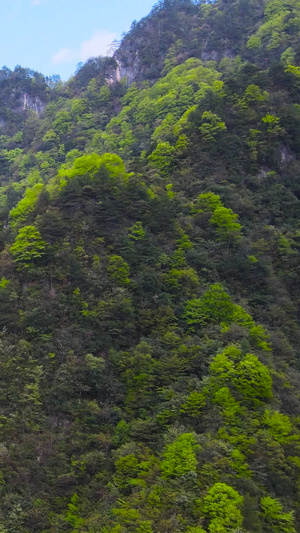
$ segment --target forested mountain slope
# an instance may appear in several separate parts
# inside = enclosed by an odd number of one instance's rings
[[[300,0],[269,1],[220,0],[208,5],[187,0],[164,0],[125,36],[113,58],[92,58],[66,84],[20,67],[0,71],[1,125],[0,148],[0,270],[0,453],[1,463],[0,533],[294,533],[300,530],[300,280]]]

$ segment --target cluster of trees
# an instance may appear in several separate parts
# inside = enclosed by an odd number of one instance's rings
[[[135,84],[108,81],[116,59],[98,58],[87,61],[66,85],[23,69],[0,72],[0,87],[11,88],[13,83],[42,87],[39,97],[47,105],[41,117],[27,109],[17,122],[12,103],[0,136],[1,181],[0,194],[0,460],[0,530],[4,533],[53,533],[58,531],[88,533],[296,533],[300,527],[300,498],[299,303],[300,101],[298,31],[298,0],[286,2],[235,1],[195,2],[177,0],[160,2],[146,19],[133,25],[116,55],[129,60],[139,50],[139,73]]]

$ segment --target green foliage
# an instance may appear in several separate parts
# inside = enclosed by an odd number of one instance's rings
[[[222,413],[226,421],[232,423],[236,420],[238,415],[242,413],[240,402],[236,401],[230,391],[229,387],[224,386],[218,389],[215,393],[213,398],[213,402],[220,406],[222,410]],[[226,368],[223,367],[224,369],[223,375],[217,377],[217,386],[222,385],[222,381],[225,384],[228,379],[228,374],[226,374]],[[230,366],[228,371],[232,372],[234,367]]]
[[[224,122],[222,122],[220,117],[210,111],[205,111],[202,115],[201,121],[202,123],[199,129],[202,137],[204,141],[209,143],[212,142],[216,142],[219,135],[223,132],[227,130],[227,128]]]
[[[206,67],[199,59],[191,58],[181,65],[174,68],[163,78],[156,83],[152,87],[137,91],[135,86],[131,87],[123,99],[123,109],[118,116],[112,119],[101,136],[103,150],[115,151],[122,156],[130,157],[132,152],[141,136],[145,139],[141,125],[148,131],[152,139],[159,144],[149,157],[149,161],[159,170],[166,174],[170,169],[174,148],[169,142],[174,139],[174,135],[179,136],[183,127],[187,122],[189,114],[194,108],[193,106],[200,101],[211,87],[218,93],[222,88],[222,84],[219,80],[221,74],[213,68]],[[212,129],[214,136],[225,129],[223,123],[209,124],[209,116],[207,124]],[[157,118],[161,123],[156,125]]]
[[[59,171],[58,176],[61,177],[59,184],[60,188],[64,187],[69,179],[71,179],[77,176],[87,175],[94,176],[102,166],[106,167],[111,178],[118,178],[126,180],[129,176],[126,172],[125,166],[121,158],[114,154],[105,154],[101,156],[97,154],[92,154],[88,155],[85,155],[75,159],[71,168],[67,168],[64,164]],[[54,185],[57,179],[55,179],[52,185]]]
[[[208,322],[223,323],[230,323],[232,319],[234,311],[234,305],[231,300],[230,296],[226,293],[221,284],[213,284],[202,297],[198,299],[190,300],[187,304],[185,312],[185,317],[188,324],[199,324],[204,325]]]
[[[233,346],[230,346],[221,353],[217,354],[210,365],[210,370],[214,387],[227,386],[234,391],[238,398],[242,398],[246,405],[255,406],[271,398],[272,398],[272,379],[269,370],[259,361],[257,357],[251,354],[247,354],[242,357],[242,352]],[[231,401],[227,393],[227,389],[222,389],[222,398],[219,390],[217,400],[220,404],[223,397],[230,406]],[[235,408],[233,403],[232,407]]]
[[[191,295],[194,291],[199,285],[199,280],[197,274],[195,270],[191,268],[187,269],[180,269],[172,268],[168,274],[163,277],[167,285],[171,288],[179,291],[183,294]]]
[[[28,215],[35,207],[37,203],[40,194],[43,189],[43,184],[38,183],[32,188],[28,188],[25,193],[24,198],[20,201],[16,207],[11,210],[10,215],[11,220],[14,224],[19,221],[25,221]]]
[[[47,243],[42,240],[40,232],[33,226],[25,226],[19,230],[19,232],[15,240],[10,249],[11,254],[14,260],[17,265],[17,269],[21,270],[30,268],[37,260],[43,257],[47,248]]]
[[[224,207],[221,201],[220,196],[210,192],[206,193],[200,194],[193,208],[197,213],[206,212],[213,212],[209,223],[216,227],[221,240],[235,239],[239,238],[242,227],[237,221],[238,215],[234,214],[232,210]]]
[[[236,473],[236,477],[239,478],[239,477],[244,478],[249,478],[253,475],[247,464],[245,455],[238,450],[239,449],[234,449],[231,454],[231,466],[232,466]]]
[[[282,128],[280,126],[280,118],[270,114],[267,114],[266,116],[262,118],[262,122],[266,125],[267,130],[266,130],[270,137],[275,137],[279,135],[279,134],[283,132]]]
[[[143,227],[142,222],[138,221],[140,222],[137,222],[130,228],[128,232],[129,238],[135,241],[137,241],[142,239],[145,237],[146,233]]]
[[[156,148],[149,157],[149,161],[154,165],[154,167],[161,171],[163,174],[167,174],[171,167],[173,160],[174,149],[168,141],[163,143],[159,143]]]
[[[218,208],[222,207],[222,203],[219,195],[217,195],[211,192],[207,192],[207,193],[200,194],[197,200],[196,206],[195,206],[198,212],[207,211],[213,211]]]
[[[293,0],[291,1],[267,0],[265,7],[265,21],[260,26],[256,33],[251,36],[248,42],[248,48],[258,48],[266,45],[267,50],[272,50],[282,46],[287,46],[287,44],[292,43],[300,31],[299,12],[299,0]]]
[[[53,122],[53,126],[54,132],[60,135],[66,134],[70,129],[71,125],[71,114],[67,111],[61,110],[63,111],[59,111],[56,115],[55,121]]]
[[[79,531],[84,524],[86,522],[79,515],[79,513],[77,505],[79,498],[77,494],[76,493],[72,496],[71,501],[68,505],[68,512],[66,516],[66,522],[67,522],[72,526],[73,530],[73,532],[75,532]]]
[[[182,404],[181,408],[181,412],[188,416],[194,417],[198,417],[201,413],[206,402],[205,403],[205,398],[204,394],[196,391],[194,391],[189,395],[184,404]]]
[[[129,275],[130,271],[129,266],[126,262],[121,256],[114,255],[109,258],[107,267],[107,271],[110,278],[120,287],[128,285],[130,282]]]
[[[88,173],[95,174],[99,169],[101,165],[101,159],[99,155],[95,154],[85,155],[74,160],[72,168],[68,169],[63,168],[59,171],[59,175],[63,177],[73,178],[74,176],[84,175]]]
[[[139,527],[136,530],[137,533],[153,533],[152,525],[151,521],[143,521],[139,523]]]
[[[163,459],[161,464],[162,474],[164,478],[174,478],[181,477],[190,472],[196,472],[197,464],[196,451],[200,449],[200,447],[197,443],[193,434],[191,433],[184,433],[177,438],[174,442],[166,446]]]
[[[292,65],[288,65],[285,70],[285,72],[288,72],[292,74],[297,78],[300,78],[300,68],[297,66]]]
[[[217,226],[217,231],[220,236],[220,238],[226,240],[230,238],[235,238],[240,235],[241,225],[237,222],[238,216],[231,211],[233,210],[223,207],[217,207],[214,211],[212,216],[210,220],[210,223]]]
[[[272,398],[272,379],[269,370],[259,361],[257,357],[251,354],[247,354],[236,366],[234,375],[232,377],[232,381],[238,391],[244,398],[246,402],[257,404],[269,398]]]
[[[294,527],[293,512],[288,512],[284,513],[282,507],[281,503],[277,500],[270,497],[271,496],[267,496],[261,499],[261,510],[262,517],[266,532],[283,533],[294,533],[297,531]]]
[[[0,288],[4,289],[9,285],[10,281],[11,280],[5,279],[7,278],[2,277],[0,283]]]
[[[116,470],[115,479],[117,483],[120,488],[124,488],[128,486],[131,482],[133,478],[137,477],[139,470],[139,462],[134,455],[130,455],[119,458],[116,462]]]
[[[276,441],[282,444],[286,444],[295,440],[299,440],[300,436],[298,435],[291,435],[293,428],[292,423],[288,416],[285,415],[276,411],[273,412],[269,410],[266,410],[263,418],[263,422],[268,428],[268,430]]]
[[[242,525],[243,519],[240,509],[243,502],[243,497],[234,489],[224,483],[217,483],[212,487],[210,488],[206,496],[203,498],[202,511],[209,521],[208,529],[210,533],[225,533],[228,531],[232,531]]]
[[[269,337],[262,326],[256,325],[251,316],[240,306],[233,303],[228,293],[223,288],[221,284],[214,284],[205,292],[201,298],[187,301],[184,317],[188,324],[195,325],[204,326],[211,323],[219,324],[223,326],[223,331],[227,331],[230,324],[237,324],[248,329],[250,338],[259,346],[266,351],[270,349],[267,341]]]

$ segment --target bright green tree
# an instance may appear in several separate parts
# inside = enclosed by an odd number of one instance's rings
[[[238,216],[230,209],[222,206],[215,209],[212,216],[210,220],[210,224],[217,226],[217,231],[219,235],[221,240],[226,240],[229,238],[235,238],[240,237],[240,233],[242,226],[237,222]]]
[[[206,402],[205,403],[205,398],[204,394],[197,391],[193,391],[187,398],[185,402],[181,407],[180,412],[184,414],[193,418],[194,418],[198,417],[201,413]]]
[[[203,295],[201,298],[188,301],[186,306],[185,317],[188,324],[205,324],[210,322],[217,323],[231,323],[234,310],[234,305],[228,293],[223,288],[221,284],[217,283],[212,285]]]
[[[171,167],[173,162],[174,148],[168,141],[164,142],[160,142],[157,147],[148,158],[155,168],[157,168],[163,174],[167,174]]]
[[[201,448],[197,443],[193,433],[184,433],[177,438],[176,441],[167,446],[164,453],[164,458],[161,464],[162,474],[164,478],[181,477],[191,471],[196,472],[197,464],[196,451]]]
[[[79,513],[78,506],[77,506],[79,498],[77,494],[76,493],[72,496],[71,501],[68,505],[68,509],[67,515],[65,520],[72,526],[72,533],[75,533],[81,529],[81,528],[84,524],[84,519],[80,517]]]
[[[184,316],[188,324],[198,324],[199,326],[213,323],[222,325],[222,331],[226,332],[231,324],[237,324],[245,328],[249,331],[249,338],[258,346],[264,350],[269,351],[270,347],[267,342],[269,336],[261,325],[256,325],[253,319],[240,305],[234,304],[230,296],[224,289],[220,283],[217,283],[212,285],[200,298],[189,300],[186,306]]]
[[[256,356],[252,354],[248,354],[243,357],[241,351],[234,346],[230,346],[221,353],[217,354],[210,365],[210,374],[212,378],[212,383],[214,387],[222,387],[224,392],[224,386],[228,386],[238,397],[251,406],[255,406],[268,399],[272,398],[272,379],[268,368],[261,363]]]
[[[146,233],[143,227],[143,225],[141,221],[137,221],[130,229],[129,227],[128,234],[129,238],[133,240],[134,241],[142,240],[145,237]]]
[[[198,196],[195,206],[197,212],[208,211],[212,211],[219,207],[222,207],[222,202],[219,195],[217,195],[211,192],[206,192],[208,193],[203,193]]]
[[[299,440],[300,436],[296,434],[292,435],[293,425],[289,417],[277,411],[266,410],[264,414],[263,420],[263,424],[267,426],[269,431],[274,439],[281,444],[286,444],[292,441]]]
[[[261,363],[255,355],[251,354],[247,354],[236,366],[234,375],[232,377],[232,381],[236,388],[246,401],[256,405],[268,399],[272,398],[272,379],[268,368]]]
[[[13,245],[11,246],[10,251],[17,266],[18,270],[25,268],[26,269],[32,266],[36,260],[42,258],[47,248],[47,243],[43,241],[40,232],[33,226],[24,226],[19,232]]]
[[[216,483],[208,492],[208,493],[203,500],[202,510],[205,516],[209,521],[208,529],[210,533],[227,533],[241,526],[243,521],[243,517],[241,513],[240,508],[243,503],[243,498],[236,490],[224,483]]]
[[[264,525],[264,531],[267,533],[296,533],[296,530],[294,526],[294,520],[292,512],[283,512],[282,506],[280,502],[276,499],[271,498],[269,495],[261,499],[261,515]]]
[[[211,143],[216,141],[217,137],[223,132],[227,130],[227,128],[225,124],[218,115],[213,113],[210,111],[204,111],[201,119],[202,123],[199,129],[202,137],[204,141]]]
[[[129,271],[129,266],[125,260],[120,256],[114,255],[109,258],[107,267],[107,271],[110,278],[119,286],[127,286],[130,282],[129,275],[130,269]]]
[[[38,201],[39,196],[44,187],[42,183],[38,183],[31,188],[27,188],[24,196],[20,201],[16,207],[11,210],[10,215],[13,224],[19,221],[25,221],[28,215],[35,207]]]

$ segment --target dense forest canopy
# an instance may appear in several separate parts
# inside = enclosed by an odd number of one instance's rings
[[[300,530],[300,278],[300,0],[219,0],[211,3],[187,0],[163,0],[124,36],[112,57],[90,58],[67,83],[21,67],[0,70],[0,492],[0,533],[295,533]]]

